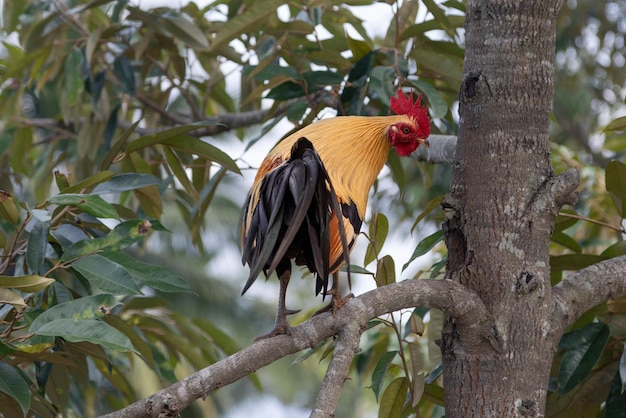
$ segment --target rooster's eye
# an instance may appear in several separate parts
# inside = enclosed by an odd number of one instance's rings
[[[405,134],[409,134],[411,132],[410,128],[405,126],[405,127],[402,128],[402,132]]]

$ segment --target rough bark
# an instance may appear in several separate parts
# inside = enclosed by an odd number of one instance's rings
[[[495,320],[494,335],[468,344],[456,319],[448,317],[443,331],[441,346],[443,358],[446,405],[446,417],[484,417],[543,416],[549,372],[561,329],[555,322],[557,314],[550,284],[549,245],[553,222],[561,205],[574,202],[578,178],[574,170],[555,177],[550,164],[549,141],[549,117],[553,92],[555,26],[557,2],[541,0],[524,1],[472,0],[467,3],[466,30],[466,54],[463,85],[460,94],[460,131],[450,193],[443,202],[449,216],[444,226],[449,253],[447,277],[462,284],[477,293]]]

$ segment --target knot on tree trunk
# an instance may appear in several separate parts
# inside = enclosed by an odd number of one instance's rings
[[[532,197],[526,209],[523,217],[530,222],[537,221],[543,222],[551,226],[561,207],[566,204],[574,205],[578,198],[577,188],[580,182],[578,170],[576,168],[572,168],[558,175],[550,175],[542,184]],[[546,217],[546,213],[550,214],[551,216]]]

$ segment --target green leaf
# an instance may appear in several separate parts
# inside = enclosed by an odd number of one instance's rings
[[[286,115],[289,121],[296,123],[300,121],[310,106],[304,102],[297,102],[288,108]]]
[[[27,353],[34,354],[42,353],[48,350],[55,345],[54,337],[33,335],[28,338],[24,340],[19,340],[15,342],[14,346],[21,352]]]
[[[622,153],[626,148],[626,133],[619,133],[621,134],[614,133],[616,134],[606,135],[606,138],[603,144],[603,149],[617,153],[623,154]]]
[[[321,341],[313,348],[306,350],[291,362],[289,366],[290,367],[294,365],[298,364],[310,358],[311,356],[320,351],[320,349],[324,347],[329,342],[325,340]]]
[[[377,269],[375,279],[378,287],[384,286],[388,284],[395,283],[396,279],[395,274],[395,263],[393,259],[390,255],[386,255],[378,261],[377,265]]]
[[[550,264],[552,272],[568,270],[573,271],[577,271],[581,269],[604,260],[608,258],[600,255],[586,254],[564,254],[566,255],[550,256]]]
[[[49,212],[44,210],[35,210],[39,217],[33,217],[33,227],[30,232],[27,245],[26,254],[26,258],[27,264],[31,271],[36,274],[45,274],[45,259],[49,233],[51,216]]]
[[[555,232],[559,232],[569,228],[577,223],[579,219],[568,216],[566,216],[559,214],[555,220],[554,229]],[[560,211],[560,213],[576,215],[578,213],[572,210],[564,209]]]
[[[364,259],[364,265],[367,265],[377,258],[378,255],[381,251],[389,231],[389,225],[388,220],[384,214],[375,212],[369,224],[369,234],[370,244],[368,245]]]
[[[374,276],[376,275],[372,272],[360,266],[355,265],[351,264],[350,267],[350,273],[353,274],[364,274]],[[343,272],[347,271],[347,268],[345,264],[340,267],[340,271],[344,271]]]
[[[441,362],[439,362],[435,367],[429,374],[425,381],[426,385],[431,384],[434,382],[442,375],[443,371],[443,367]]]
[[[619,370],[618,375],[619,373],[621,383],[620,394],[624,393],[626,389],[626,346],[623,347],[619,365]]]
[[[422,373],[418,374],[414,371],[412,385],[413,383],[412,400],[411,407],[415,408],[421,400],[424,392],[425,386],[425,377]]]
[[[444,10],[433,0],[422,0],[424,4],[432,14],[435,19],[441,26],[441,27],[445,29],[452,38],[455,34],[451,24]]]
[[[372,52],[372,48],[370,44],[365,41],[355,39],[351,37],[346,33],[346,38],[347,44],[352,53],[354,60],[358,62],[361,58]]]
[[[293,82],[287,81],[273,88],[267,93],[266,98],[276,100],[287,100],[296,98],[304,96],[305,92],[303,88],[300,84]]]
[[[83,57],[82,49],[73,48],[67,56],[65,60],[64,81],[64,91],[67,102],[70,106],[74,106],[79,100],[80,96],[84,89],[84,83],[82,75]]]
[[[29,293],[37,292],[47,287],[51,284],[55,282],[55,280],[50,278],[37,275],[29,275],[25,276],[0,276],[0,288],[7,288],[16,289],[22,292]]]
[[[574,239],[568,235],[562,232],[554,232],[550,240],[565,247],[577,253],[582,253],[582,248],[578,242]]]
[[[37,335],[44,335],[61,337],[70,342],[76,342],[87,341],[96,344],[114,351],[129,351],[136,352],[128,337],[115,328],[99,320],[92,319],[76,320],[69,318],[63,318],[46,323],[37,330]]]
[[[611,385],[604,409],[604,418],[626,418],[626,392],[624,392],[624,384],[621,361],[620,364],[620,370],[616,373]]]
[[[434,383],[432,384],[426,384],[424,390],[422,398],[426,400],[442,407],[445,405],[444,391],[443,388]]]
[[[234,339],[217,327],[212,323],[204,319],[194,319],[193,323],[203,330],[208,336],[210,336],[213,342],[224,351],[225,354],[230,355],[235,353],[242,348],[236,343]]]
[[[341,55],[340,51],[335,50],[330,48],[326,48],[320,49],[311,50],[307,53],[307,57],[315,64],[326,67],[332,67],[340,69],[346,69],[350,68],[351,64],[350,60],[347,59]]]
[[[142,294],[130,273],[120,265],[98,254],[80,258],[71,263],[71,267],[80,273],[90,282],[102,290],[117,295]]]
[[[84,189],[88,189],[95,185],[105,181],[115,175],[115,173],[111,171],[106,170],[102,170],[80,182],[74,185],[60,191],[64,194],[69,194],[83,191]]]
[[[73,206],[78,208],[84,212],[99,218],[108,218],[119,219],[119,216],[113,205],[107,202],[97,195],[71,194],[59,194],[51,197],[48,201],[53,204],[56,204],[60,206]]]
[[[153,345],[142,338],[132,325],[128,323],[117,315],[110,315],[105,318],[106,324],[110,325],[128,337],[129,340],[133,346],[150,368],[155,369],[155,361],[153,351],[155,349]]]
[[[46,310],[33,321],[29,328],[29,333],[36,333],[44,325],[49,322],[59,319],[71,319],[76,321],[87,319],[96,319],[101,318],[114,307],[120,304],[116,297],[110,294],[104,294],[93,295],[58,304]]]
[[[404,335],[403,337],[405,337],[412,333],[422,336],[425,330],[425,325],[423,319],[426,313],[430,312],[430,308],[418,307],[413,310],[413,311],[410,317],[405,326]]]
[[[19,222],[19,207],[17,202],[12,195],[0,189],[0,218],[16,226]]]
[[[123,132],[118,139],[116,139],[111,148],[107,153],[105,157],[103,158],[99,168],[103,171],[109,168],[113,162],[118,156],[125,145],[128,139],[142,120],[139,119]]]
[[[421,92],[425,95],[428,100],[428,107],[431,111],[431,115],[432,119],[436,119],[444,117],[448,111],[448,106],[443,97],[435,87],[428,83],[424,81],[420,80],[410,80],[411,84],[417,88]]]
[[[439,261],[434,263],[431,268],[431,273],[430,277],[431,279],[436,277],[442,269],[446,266],[448,258],[448,254],[446,253],[443,258]]]
[[[253,2],[251,7],[245,8],[242,13],[239,13],[220,28],[215,37],[211,41],[209,50],[214,52],[218,49],[223,47],[238,36],[251,30],[258,25],[263,25],[271,15],[275,14],[277,8],[285,3],[283,0],[266,0]]]
[[[183,134],[190,131],[198,129],[204,126],[216,124],[211,122],[201,122],[169,129],[153,134],[141,137],[131,142],[126,149],[127,154],[140,149],[158,144],[167,145],[173,148],[187,153],[194,154],[207,159],[213,161],[234,172],[240,174],[240,170],[234,161],[225,153],[216,147],[197,138],[189,136]]]
[[[610,131],[617,131],[626,130],[626,116],[622,116],[610,122],[607,126],[603,131],[603,132]]]
[[[5,341],[0,340],[0,358],[4,358],[6,355],[14,353],[16,350],[14,347],[9,344],[4,342]]]
[[[302,76],[307,83],[309,90],[313,89],[317,90],[325,87],[331,85],[338,85],[342,83],[344,79],[344,75],[333,71],[309,71],[303,73]]]
[[[442,240],[443,236],[443,230],[439,230],[423,239],[417,246],[413,253],[408,262],[403,265],[402,271],[406,270],[407,267],[417,258],[429,252],[436,244]]]
[[[149,309],[167,307],[169,302],[165,299],[160,297],[130,297],[132,298],[125,299],[125,303],[121,310],[124,312],[132,311],[134,310],[141,311]]]
[[[386,374],[389,366],[398,353],[397,351],[389,351],[382,354],[379,360],[376,365],[372,374],[372,382],[371,387],[374,393],[376,400],[378,400],[379,394],[381,390],[383,385],[383,381]]]
[[[385,390],[381,398],[378,415],[379,418],[401,418],[403,407],[407,396],[408,388],[407,379],[404,377],[398,377],[389,384]]]
[[[4,362],[0,362],[0,391],[17,401],[23,413],[24,418],[27,414],[31,403],[31,392],[29,388],[29,385],[20,371],[15,367]]]
[[[249,66],[244,68],[243,75],[259,81],[267,81],[271,86],[271,80],[277,79],[282,82],[289,80],[295,80],[299,77],[298,72],[296,69],[290,66],[282,66],[279,64],[272,63],[272,61],[268,61],[268,65]]]
[[[17,293],[10,289],[2,287],[0,287],[0,305],[5,304],[9,304],[14,306],[18,311],[21,311],[28,306],[27,305],[23,297]]]
[[[148,286],[154,289],[165,292],[185,292],[194,293],[189,287],[187,283],[178,275],[163,267],[142,262],[122,252],[106,251],[100,255],[120,265],[130,273],[135,279]]]
[[[568,392],[585,379],[589,374],[602,353],[609,339],[609,329],[607,325],[602,323],[591,323],[583,327],[568,333],[563,336],[558,349],[565,349],[558,374],[559,392],[562,395]]]
[[[436,19],[432,19],[430,20],[426,20],[420,23],[407,27],[407,29],[403,31],[400,37],[400,41],[416,36],[422,36],[426,32],[434,30],[442,30],[442,25]],[[451,29],[459,28],[463,27],[465,19],[465,15],[447,15],[446,17]]]
[[[385,66],[376,66],[371,71],[369,88],[372,96],[379,99],[385,106],[390,107],[390,97],[397,95],[394,89],[394,82],[396,75],[395,71],[393,68]]]
[[[68,178],[66,174],[61,172],[57,170],[54,171],[55,182],[59,190],[62,191],[70,186]]]
[[[160,180],[156,177],[150,174],[130,173],[125,173],[114,176],[106,182],[98,184],[90,194],[100,194],[119,193],[136,189],[147,186],[160,184]]]
[[[209,47],[209,44],[207,39],[203,32],[189,20],[181,16],[163,16],[165,27],[176,37],[187,44],[190,47],[196,49],[205,49]]]
[[[185,190],[193,200],[197,202],[199,198],[197,191],[194,187],[185,168],[183,163],[177,154],[168,146],[163,147],[163,152],[170,169],[176,178],[181,184]]]
[[[419,223],[423,219],[432,211],[436,208],[440,207],[440,204],[443,198],[443,194],[430,200],[426,205],[424,209],[417,217],[411,228],[410,232],[413,233],[414,229]]]
[[[389,152],[387,160],[387,165],[390,169],[393,181],[395,182],[400,190],[405,190],[406,178],[403,165],[400,157],[394,152]]]
[[[462,58],[450,55],[441,49],[420,48],[416,48],[409,55],[416,60],[418,66],[422,66],[427,68],[427,71],[431,71],[435,74],[439,74],[455,83],[461,83],[463,76],[463,62]],[[446,44],[441,42],[438,44]]]
[[[616,208],[618,213],[622,218],[626,218],[626,165],[618,161],[610,161],[607,165],[605,171],[605,176],[606,190],[610,195]]]
[[[393,24],[390,24],[385,35],[383,45],[395,45],[396,48],[403,49],[404,47],[399,45],[398,38],[399,36],[405,29],[416,21],[418,10],[421,2],[417,0],[407,0],[400,3],[398,3],[398,7]],[[390,61],[397,65],[399,60],[393,57]],[[407,73],[405,71],[403,77],[406,77]],[[397,53],[395,50],[393,54]]]
[[[123,90],[130,95],[134,96],[136,92],[135,76],[130,59],[126,55],[121,55],[116,57],[113,64],[114,72],[120,81]]]
[[[143,237],[148,231],[152,225],[149,221],[140,219],[133,219],[119,224],[108,234],[103,237],[92,239],[85,239],[74,243],[67,248],[61,257],[61,262],[66,262],[76,258],[88,255],[105,249],[118,251],[128,247]]]
[[[620,256],[626,254],[626,241],[618,241],[618,242],[610,246],[604,250],[601,254],[601,256],[603,256],[607,258],[611,258]]]

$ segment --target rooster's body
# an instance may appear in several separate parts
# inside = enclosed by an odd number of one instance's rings
[[[276,324],[269,336],[287,332],[289,328],[286,318],[285,295],[291,272],[291,260],[295,259],[296,265],[304,265],[317,276],[316,293],[328,294],[328,275],[337,272],[355,243],[365,214],[369,191],[387,159],[390,146],[394,146],[399,155],[407,156],[421,144],[425,143],[430,131],[426,109],[419,107],[420,99],[414,104],[411,95],[408,99],[400,93],[399,98],[392,98],[392,108],[398,115],[376,117],[346,116],[321,120],[299,130],[282,141],[272,149],[259,168],[245,206],[242,229],[243,249],[243,261],[251,267],[250,275],[242,293],[248,289],[262,270],[268,277],[275,269],[281,284]],[[333,306],[337,309],[341,304],[335,276],[332,292]]]

